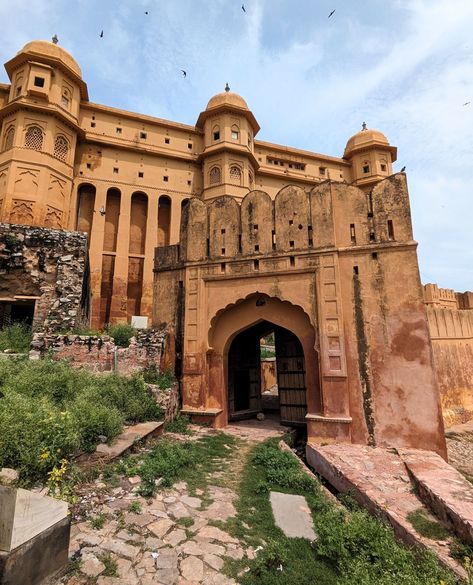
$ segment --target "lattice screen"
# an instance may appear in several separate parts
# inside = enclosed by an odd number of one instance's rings
[[[210,171],[210,185],[219,184],[221,183],[221,172],[219,167],[213,167]]]
[[[30,126],[26,132],[25,139],[25,146],[32,149],[36,150],[41,151],[43,146],[43,132],[40,127],[34,126]]]
[[[232,166],[230,169],[230,181],[233,183],[237,184],[241,184],[241,169],[237,166]]]
[[[54,150],[54,156],[61,160],[66,161],[68,153],[69,147],[67,140],[62,136],[57,136],[55,141]]]

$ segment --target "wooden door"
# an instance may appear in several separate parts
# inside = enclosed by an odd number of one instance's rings
[[[250,329],[239,334],[233,341],[229,352],[228,363],[229,419],[234,420],[252,417],[261,410],[261,380],[260,357],[260,341],[258,333]]]
[[[275,343],[277,370],[277,377],[280,406],[280,414],[281,424],[289,425],[293,426],[306,424],[305,416],[307,413],[307,407],[305,373],[305,363],[302,345],[294,334],[287,330],[279,327],[275,327]]]

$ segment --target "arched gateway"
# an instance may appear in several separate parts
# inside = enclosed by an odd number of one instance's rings
[[[183,412],[217,427],[224,427],[229,420],[252,416],[271,405],[285,424],[306,424],[309,441],[344,441],[376,445],[390,445],[432,449],[445,453],[439,397],[432,365],[432,356],[411,225],[405,176],[401,173],[379,182],[369,193],[340,182],[326,181],[307,191],[294,185],[282,188],[273,200],[263,191],[250,191],[241,201],[226,195],[206,201],[194,196],[183,209],[179,245],[157,248],[155,257],[154,324],[167,323],[169,338],[175,340],[176,368],[181,385]],[[270,398],[261,382],[261,339],[274,341],[276,376]]]

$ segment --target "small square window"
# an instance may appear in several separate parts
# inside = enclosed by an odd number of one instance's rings
[[[144,176],[144,172],[140,171],[138,173],[138,177],[141,178],[145,177]]]
[[[140,139],[147,139],[147,133],[145,132],[140,132]]]
[[[16,90],[16,95],[17,97],[21,94],[22,86],[18,86]]]
[[[192,149],[193,148],[193,144],[192,143],[188,143],[188,149]]]
[[[116,127],[116,134],[122,134],[122,128],[120,127]]]
[[[236,131],[232,131],[231,134],[231,138],[234,140],[238,140],[239,136],[239,133]]]
[[[293,168],[293,167],[292,163],[290,163],[288,164],[289,168]]]
[[[170,144],[170,138],[166,137],[165,139],[165,143],[168,144]]]
[[[118,167],[114,167],[113,169],[113,173],[118,174],[119,170]]]
[[[92,167],[91,163],[86,163],[86,165],[87,169],[91,169]]]
[[[363,172],[364,174],[368,174],[370,172],[370,168],[369,165],[364,165],[363,168]]]
[[[326,167],[319,167],[319,175],[321,176],[325,176],[326,174]]]
[[[381,171],[386,172],[387,166],[386,168],[386,164],[381,164]]]
[[[191,180],[188,180],[187,183],[188,186],[191,186]]]
[[[167,176],[163,176],[163,180],[164,182],[168,182],[169,181],[169,177]]]
[[[91,122],[91,127],[94,128],[96,127],[96,123],[95,122]]]
[[[45,80],[43,77],[35,76],[34,81],[34,85],[37,87],[44,87]]]
[[[68,108],[69,106],[69,99],[66,95],[62,95],[61,97],[61,101],[62,105]]]
[[[214,133],[213,131],[213,140],[215,140],[215,141],[220,139],[220,133],[219,131],[215,131]]]

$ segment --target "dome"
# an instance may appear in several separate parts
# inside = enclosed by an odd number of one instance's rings
[[[79,77],[83,77],[79,66],[72,56],[64,49],[58,45],[51,42],[38,40],[27,43],[17,54],[17,56],[26,53],[36,55],[61,61],[65,65]]]
[[[354,151],[363,149],[369,146],[390,146],[389,141],[383,133],[375,129],[368,129],[364,123],[363,129],[351,137],[348,141],[345,148],[344,155],[345,158],[350,155]]]
[[[245,100],[239,95],[228,90],[217,94],[210,99],[207,105],[206,110],[212,109],[220,106],[225,105],[234,106],[238,108],[242,108],[248,110],[248,106]]]

